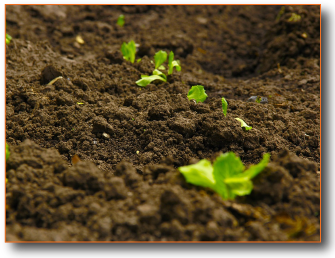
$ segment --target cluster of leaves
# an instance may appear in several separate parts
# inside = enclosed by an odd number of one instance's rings
[[[184,176],[187,182],[195,185],[210,188],[219,194],[224,199],[234,199],[237,195],[242,196],[250,194],[253,188],[253,184],[251,179],[258,175],[267,165],[271,155],[267,153],[263,155],[263,159],[256,165],[252,165],[246,170],[239,157],[238,157],[232,152],[227,152],[229,153],[222,154],[216,159],[212,165],[210,161],[204,159],[193,165],[179,167],[178,169]]]
[[[144,87],[151,83],[152,81],[156,80],[160,80],[166,82],[167,80],[167,75],[160,71],[161,70],[166,70],[165,66],[163,64],[167,59],[168,58],[168,70],[167,74],[170,75],[174,72],[174,67],[177,71],[181,71],[181,67],[179,62],[178,60],[174,60],[174,55],[173,51],[170,51],[169,56],[169,57],[167,57],[167,53],[164,51],[160,50],[155,54],[154,58],[155,64],[155,68],[152,74],[153,75],[141,75],[141,79],[135,82],[139,86]]]

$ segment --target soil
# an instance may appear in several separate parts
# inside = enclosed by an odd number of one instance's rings
[[[10,155],[6,165],[6,241],[320,241],[320,6],[167,6],[34,6],[6,5],[6,32],[14,38],[6,48],[6,140],[9,145]],[[205,158],[213,161],[221,152],[234,151],[246,166],[260,162],[263,153],[271,153],[271,160],[266,169],[253,180],[254,188],[250,195],[230,200],[224,200],[211,190],[189,184],[177,170],[179,166],[191,164]],[[154,68],[151,61],[158,50],[174,51],[176,59],[180,60],[182,70],[168,77],[168,82],[154,82],[143,88],[135,85],[141,74],[151,74]],[[139,44],[136,57],[142,60],[133,64],[123,59],[120,49],[121,44],[131,40]],[[204,85],[208,97],[204,103],[195,103],[187,99],[187,91],[194,85]],[[244,132],[235,117],[243,119],[252,129]],[[221,104],[222,96],[228,101],[227,117],[223,115]],[[259,103],[247,101],[252,96],[266,97],[268,101]],[[116,23],[119,14],[125,14],[125,26],[119,27]],[[70,162],[75,153],[82,161]],[[75,41],[78,34],[84,41],[84,45]],[[300,16],[299,20],[292,20],[292,13]],[[59,76],[63,76],[50,85],[48,83]]]

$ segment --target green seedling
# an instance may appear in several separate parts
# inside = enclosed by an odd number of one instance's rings
[[[301,20],[301,16],[295,13],[292,13],[291,17],[287,20],[290,22],[297,22]]]
[[[7,161],[10,155],[9,147],[7,143],[6,144],[6,161]]]
[[[165,67],[161,65],[166,61],[167,57],[167,53],[165,51],[159,50],[161,51],[156,52],[154,56],[155,64],[155,69],[159,69],[164,70],[165,68]]]
[[[10,44],[10,42],[12,38],[9,34],[6,33],[6,44]]]
[[[167,52],[161,50],[156,53],[154,57],[155,63],[155,68],[153,72],[153,75],[141,75],[141,79],[135,82],[139,86],[144,87],[151,83],[152,81],[156,80],[160,80],[166,82],[167,80],[167,76],[159,70],[165,70],[165,68],[163,65],[167,58]],[[173,67],[177,67],[176,68],[177,71],[181,71],[181,67],[178,61],[173,60],[174,56],[173,52],[171,51],[170,50],[168,64],[169,68],[168,75],[171,75],[173,71]]]
[[[125,16],[121,14],[121,16],[120,14],[117,20],[117,25],[120,25],[118,26],[123,27],[125,22],[124,17]]]
[[[263,155],[261,162],[256,165],[252,165],[246,170],[239,157],[238,157],[232,152],[227,152],[229,153],[221,154],[214,162],[212,167],[210,161],[204,159],[193,165],[179,167],[178,169],[183,175],[187,182],[195,185],[210,188],[219,194],[224,199],[233,199],[237,196],[242,196],[250,194],[253,188],[253,184],[251,179],[258,175],[267,165],[271,155],[267,153]]]
[[[169,55],[168,64],[169,69],[168,71],[168,75],[171,75],[173,72],[173,68],[175,67],[177,71],[181,71],[181,67],[179,62],[178,60],[174,60],[174,55],[173,51],[170,51]]]
[[[166,75],[162,73],[158,70],[157,69],[153,72],[154,74],[150,76],[146,75],[141,75],[141,79],[137,81],[136,82],[137,85],[143,87],[145,87],[153,81],[156,80],[160,80],[166,82]]]
[[[227,110],[228,104],[224,97],[222,97],[222,108],[224,116],[226,117],[227,113]]]
[[[125,60],[130,61],[132,63],[134,63],[135,59],[136,49],[136,45],[134,41],[132,39],[128,44],[124,42],[121,47],[121,51]]]
[[[257,97],[255,102],[257,103],[261,103],[262,97],[258,96]]]
[[[279,21],[282,15],[284,14],[285,10],[285,6],[283,6],[279,12],[276,18],[276,21]]]
[[[237,120],[241,123],[241,127],[246,131],[253,129],[252,128],[252,127],[247,125],[243,120],[239,118],[234,118]]]
[[[198,103],[199,102],[204,102],[208,96],[207,95],[205,91],[204,86],[200,85],[195,85],[197,86],[192,86],[192,87],[189,91],[187,95],[188,99],[190,100],[194,100]]]

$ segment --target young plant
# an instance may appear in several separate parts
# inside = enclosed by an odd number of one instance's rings
[[[224,116],[226,117],[228,104],[224,97],[222,97],[222,108]]]
[[[243,120],[239,118],[234,118],[241,123],[241,127],[246,131],[247,131],[252,129],[252,127],[247,125]]]
[[[156,80],[160,80],[166,83],[167,79],[166,75],[161,72],[157,69],[156,68],[153,72],[153,75],[150,76],[146,75],[141,75],[141,79],[137,81],[136,82],[137,85],[143,87],[147,86],[149,84],[153,81]]]
[[[121,14],[121,16],[120,14],[117,20],[117,25],[121,27],[123,27],[125,22],[124,17],[125,16]]]
[[[199,102],[204,102],[208,96],[207,95],[205,91],[204,86],[200,85],[195,85],[197,86],[192,86],[192,87],[189,91],[187,95],[188,99],[190,100],[194,100],[198,103]]]
[[[246,170],[239,157],[238,157],[232,152],[227,152],[229,153],[221,154],[214,162],[212,166],[209,160],[204,159],[193,165],[179,167],[178,169],[183,175],[188,183],[204,187],[210,188],[219,194],[224,199],[234,199],[237,195],[242,196],[250,194],[253,188],[253,184],[251,179],[258,175],[267,165],[271,155],[267,153],[263,155],[263,159],[256,165],[252,165]]]
[[[155,69],[165,70],[165,67],[161,65],[166,61],[167,57],[167,53],[165,51],[159,50],[161,51],[156,52],[154,57],[155,63]]]
[[[155,63],[155,68],[153,72],[153,75],[147,76],[149,75],[141,75],[141,79],[135,82],[139,86],[144,87],[151,83],[152,81],[156,80],[160,80],[166,82],[167,80],[167,76],[159,70],[165,70],[165,68],[163,65],[167,58],[167,52],[161,50],[156,53],[154,57]],[[173,52],[171,51],[170,50],[168,64],[169,68],[168,75],[171,75],[173,72],[173,67],[177,67],[176,68],[177,71],[181,71],[181,67],[179,63],[179,62],[173,60],[174,56]]]
[[[170,51],[169,55],[168,64],[169,69],[168,71],[168,75],[171,75],[173,72],[173,68],[175,67],[177,71],[181,71],[181,67],[179,62],[178,60],[174,60],[174,55],[173,51]]]
[[[10,42],[12,38],[9,34],[6,33],[6,44],[10,44]]]
[[[9,147],[7,143],[6,144],[6,161],[7,161],[10,155]]]
[[[132,39],[128,44],[124,42],[121,47],[121,51],[125,60],[130,61],[132,63],[134,63],[135,59],[136,49],[136,45],[134,41]]]

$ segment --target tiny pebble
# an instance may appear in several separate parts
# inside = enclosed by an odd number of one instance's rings
[[[106,139],[110,138],[110,135],[106,133],[101,134],[106,138],[108,138]]]
[[[136,154],[139,154],[139,151],[136,151]]]
[[[97,141],[95,137],[93,140],[93,144],[97,144]]]

